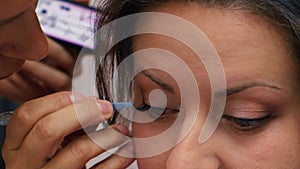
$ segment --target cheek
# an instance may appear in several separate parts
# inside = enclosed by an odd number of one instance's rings
[[[174,120],[170,121],[158,122],[152,122],[143,124],[139,123],[134,123],[132,124],[132,128],[133,136],[139,138],[146,138],[156,136],[160,134],[165,131],[173,124]]]
[[[300,138],[299,140],[300,134],[299,122],[291,115],[286,115],[274,122],[273,130],[269,131],[269,136],[266,136],[264,143],[261,143],[261,151],[264,156],[265,154],[265,160],[273,164],[272,168],[300,168]],[[288,113],[291,114],[293,113]]]
[[[295,127],[298,125],[295,120],[287,118],[285,119],[279,119],[272,124],[267,130],[255,136],[237,136],[233,138],[230,143],[225,143],[224,147],[226,150],[222,156],[222,162],[230,168],[242,168],[246,169],[257,168],[270,168],[274,169],[289,168],[300,168],[300,145],[299,134],[300,136],[299,128]]]
[[[164,130],[162,126],[153,122],[152,123],[144,124],[133,123],[132,128],[132,134],[134,138],[147,138],[156,136],[163,132]],[[159,154],[159,155],[147,158],[138,158],[137,156],[137,161],[139,168],[140,169],[156,169],[165,168],[167,161],[169,157],[170,151],[166,151],[166,152]],[[137,155],[140,152],[148,151],[146,147],[150,147],[146,145],[139,145],[135,144],[135,148]],[[154,146],[159,149],[159,145]],[[161,144],[165,144],[162,141]],[[165,125],[168,126],[168,124]]]
[[[137,162],[139,167],[139,169],[148,169],[161,168],[165,168],[165,165],[167,161],[169,154],[169,152],[166,152],[160,155],[148,158],[137,158]],[[132,128],[132,133],[134,138],[148,138],[156,135],[162,132],[162,130],[159,126],[155,127],[155,125],[147,124],[143,124],[133,123]],[[136,147],[136,151],[139,152],[139,151],[143,151],[143,147]]]
[[[137,164],[138,162],[139,169],[161,169],[165,168],[170,152],[165,152],[167,153],[164,153],[160,155],[153,157],[149,158],[145,158],[137,159]]]

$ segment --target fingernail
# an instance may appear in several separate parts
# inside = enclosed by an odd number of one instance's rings
[[[72,95],[69,96],[71,101],[73,102],[71,103],[75,103],[86,99],[86,98],[83,94],[75,92],[73,92]]]
[[[107,101],[101,100],[97,100],[97,102],[96,102],[101,111],[102,114],[104,115],[111,114],[113,110],[112,107],[111,103]]]
[[[120,124],[115,126],[118,128],[119,132],[125,135],[128,135],[129,131],[127,127],[127,126]]]

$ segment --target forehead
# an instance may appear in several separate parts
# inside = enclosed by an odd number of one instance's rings
[[[225,72],[227,77],[228,84],[239,83],[243,81],[262,80],[280,83],[279,86],[281,86],[289,72],[289,78],[292,72],[291,67],[295,66],[286,48],[282,38],[277,30],[267,23],[262,21],[256,16],[248,14],[242,11],[237,11],[226,9],[203,8],[195,4],[190,4],[170,4],[163,6],[147,9],[151,12],[160,12],[172,14],[184,18],[193,24],[206,34],[217,51],[224,65]],[[204,75],[198,72],[204,72],[205,68],[200,64],[197,56],[185,45],[171,37],[166,37],[159,35],[148,34],[136,36],[133,40],[133,47],[135,51],[147,48],[160,48],[171,52],[181,57],[191,68],[198,80],[203,79]],[[143,20],[139,22],[137,27],[141,26],[145,23],[149,24],[159,18],[151,18],[148,20]],[[144,62],[137,59],[136,62]],[[158,26],[153,24],[153,27]],[[179,29],[185,29],[181,27]]]
[[[35,2],[37,1],[35,0],[1,0],[0,3],[0,21],[3,20],[13,17],[17,15],[22,12]]]
[[[251,47],[260,48],[266,47],[268,43],[273,42],[270,46],[279,46],[283,47],[284,44],[278,31],[266,22],[262,21],[262,19],[257,16],[246,13],[246,11],[214,8],[204,8],[194,3],[185,4],[179,3],[171,3],[169,4],[163,5],[152,8],[148,8],[145,12],[160,12],[174,15],[186,20],[197,27],[202,32],[206,34],[218,51],[220,53],[225,52],[226,50],[231,52]],[[137,29],[145,25],[155,30],[155,28],[161,26],[153,23],[160,18],[150,18],[146,20],[138,20]],[[179,29],[184,31],[189,30],[189,26],[177,28],[175,23],[171,26],[175,29]],[[167,38],[163,39],[156,35],[155,40],[161,39],[161,41],[167,41]],[[160,45],[170,48],[175,45],[169,45],[166,42],[165,45]],[[149,44],[153,41],[146,41],[142,44]],[[174,38],[172,36],[168,39]],[[177,46],[174,48],[178,48],[178,44]]]

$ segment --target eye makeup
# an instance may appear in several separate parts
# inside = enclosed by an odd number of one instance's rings
[[[250,82],[246,82],[237,86],[226,89],[227,94],[227,98],[226,107],[223,113],[222,119],[222,123],[231,128],[231,130],[240,132],[249,133],[258,131],[269,124],[277,115],[281,108],[284,104],[284,100],[286,100],[286,91],[283,89],[273,84],[267,82],[254,81]],[[173,109],[174,105],[170,106],[173,101],[169,101],[170,100],[178,100],[173,98],[177,96],[172,94],[168,100],[169,104],[166,108],[155,107],[151,107],[151,104],[149,104],[148,95],[149,91],[156,89],[158,86],[166,90],[168,92],[172,86],[168,83],[162,80],[158,81],[158,78],[149,72],[147,71],[142,74],[150,80],[153,81],[149,83],[145,83],[145,79],[138,85],[141,91],[139,99],[135,103],[135,107],[140,111],[146,111],[150,109],[150,107],[158,112],[163,112],[156,121],[165,122],[168,120],[159,120],[162,119],[171,119],[171,117],[177,117],[173,115],[178,114],[179,110],[177,109]],[[149,115],[157,116],[156,111],[151,111]],[[153,85],[152,86],[152,82],[158,85],[157,86]],[[176,93],[176,91],[172,89],[172,93]]]
[[[267,115],[261,117],[255,118],[240,118],[227,115],[224,115],[223,118],[225,119],[229,122],[231,127],[232,127],[236,130],[244,132],[249,132],[254,131],[254,130],[262,127],[267,124],[268,121],[271,120],[271,114],[267,114]]]
[[[277,87],[272,86],[268,85],[259,85],[257,82],[256,85],[249,86],[240,90],[231,90],[233,91],[237,91],[232,93],[227,97],[227,101],[223,116],[222,117],[222,122],[232,128],[232,130],[249,134],[258,132],[262,130],[266,126],[275,118],[279,115],[285,105],[286,100],[287,102],[286,94],[283,90]]]
[[[151,119],[156,119],[152,122],[165,122],[170,119],[175,119],[172,117],[176,117],[180,111],[179,112],[180,104],[180,99],[176,95],[174,86],[170,85],[170,84],[165,82],[165,80],[162,80],[153,74],[148,71],[144,71],[140,73],[140,74],[136,76],[134,86],[134,105],[135,109],[141,112],[145,112]],[[151,92],[155,90],[159,90],[163,92],[166,97],[167,102],[165,106],[155,106],[151,104],[150,98]],[[157,98],[154,100],[158,100],[162,98]],[[160,72],[155,72],[158,73]]]
[[[152,117],[152,118],[156,118],[156,121],[162,121],[167,120],[171,117],[175,117],[173,116],[176,115],[181,111],[178,109],[173,109],[166,107],[167,108],[159,107],[152,107],[149,105],[143,102],[140,106],[139,104],[138,107],[136,107],[137,110],[143,112],[143,111],[147,111],[148,115]]]

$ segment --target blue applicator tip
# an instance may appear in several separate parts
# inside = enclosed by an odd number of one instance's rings
[[[133,107],[133,102],[115,102],[117,103],[112,103],[113,109],[115,111],[121,110],[121,109]]]

